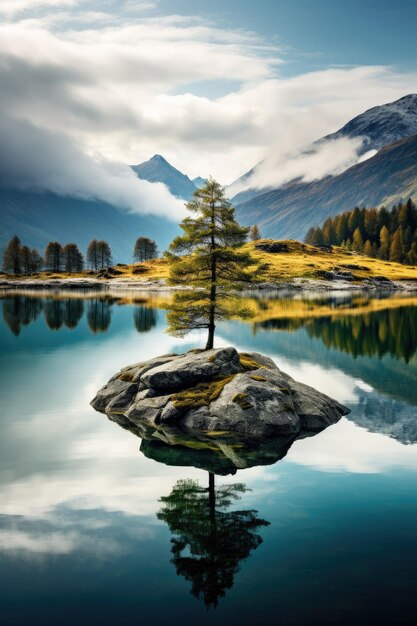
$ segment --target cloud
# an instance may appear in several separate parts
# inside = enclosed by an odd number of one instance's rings
[[[295,154],[269,154],[253,171],[250,176],[230,186],[228,192],[232,196],[248,188],[275,188],[296,179],[306,183],[323,178],[330,175],[337,175],[358,162],[373,155],[376,151],[370,151],[359,157],[365,138],[359,137],[355,138],[341,137],[336,139],[332,139],[311,145]]]
[[[46,189],[62,196],[70,196],[104,201],[132,212],[162,215],[176,221],[182,218],[185,212],[184,203],[174,198],[163,184],[153,184],[138,178],[129,166],[103,159],[94,159],[86,154],[65,134],[37,128],[28,122],[16,121],[9,117],[0,121],[0,143],[9,147],[8,152],[0,152],[0,185],[17,188],[42,191]]]
[[[25,12],[16,14],[0,27],[0,116],[6,121],[29,123],[48,138],[53,133],[67,136],[69,144],[96,162],[138,163],[159,152],[190,177],[212,174],[224,183],[229,183],[262,159],[275,177],[275,162],[280,170],[287,156],[292,154],[284,178],[293,170],[303,176],[316,176],[328,170],[327,163],[334,160],[340,169],[353,158],[354,145],[341,142],[302,156],[301,162],[294,157],[314,140],[337,129],[349,119],[369,107],[395,99],[414,89],[417,77],[415,73],[397,73],[386,67],[333,68],[287,78],[279,75],[284,53],[255,34],[236,29],[223,29],[194,17],[161,14],[152,3],[76,1],[60,10],[49,10],[45,0],[43,12],[29,10],[29,2],[22,2]],[[111,175],[107,186],[115,184],[114,196],[121,195]]]

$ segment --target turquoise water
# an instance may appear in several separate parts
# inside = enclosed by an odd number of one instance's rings
[[[316,436],[295,441],[284,458],[274,464],[239,470],[235,475],[215,476],[217,514],[215,532],[207,516],[209,472],[185,464],[167,465],[146,457],[136,436],[95,411],[88,405],[97,390],[119,367],[157,355],[203,345],[205,336],[195,333],[182,342],[165,334],[165,312],[140,305],[123,305],[114,301],[3,296],[0,302],[1,431],[0,444],[0,619],[2,624],[233,624],[414,624],[417,550],[417,363],[415,339],[417,308],[405,305],[395,313],[359,315],[354,324],[329,317],[310,322],[225,323],[218,330],[217,344],[265,352],[287,373],[329,394],[353,409],[350,415]]]

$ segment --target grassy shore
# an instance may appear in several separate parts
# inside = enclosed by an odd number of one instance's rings
[[[279,241],[286,247],[286,251],[273,253],[262,250],[257,246],[277,243],[273,240],[262,240],[245,244],[243,249],[251,252],[256,259],[262,262],[264,268],[259,275],[259,283],[275,283],[290,282],[296,279],[318,279],[327,280],[326,273],[330,272],[351,274],[351,280],[358,282],[368,278],[377,278],[384,277],[393,281],[417,281],[417,266],[410,266],[384,261],[334,247],[330,250],[325,250],[295,241]],[[114,281],[127,281],[141,283],[152,281],[159,281],[168,277],[168,262],[162,258],[137,264],[115,266],[115,274],[106,276]],[[44,272],[31,276],[31,280],[40,281],[74,279],[101,279],[94,273],[86,271],[79,274],[72,274]],[[20,281],[23,277],[5,277],[4,278]]]

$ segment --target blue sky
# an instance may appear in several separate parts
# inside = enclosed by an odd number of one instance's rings
[[[280,71],[290,74],[336,65],[354,65],[371,64],[394,65],[401,69],[411,69],[417,67],[417,44],[416,40],[417,4],[415,0],[212,0],[160,0],[158,10],[165,13],[196,14],[229,28],[243,28],[257,32],[271,42],[283,47],[289,62]]]
[[[417,22],[417,3],[409,0],[161,0],[0,0],[0,143],[9,147],[0,158],[0,176],[26,188],[47,189],[57,193],[99,197],[127,208],[178,217],[178,206],[164,190],[137,182],[127,164],[136,164],[158,153],[191,177],[212,175],[227,185],[264,159],[271,163],[271,176],[313,140],[337,130],[351,118],[370,108],[417,91],[417,64],[415,26]],[[356,161],[357,146],[347,142],[321,157],[317,171],[331,173],[334,165],[340,170]]]

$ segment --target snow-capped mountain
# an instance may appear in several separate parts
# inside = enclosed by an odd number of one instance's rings
[[[372,108],[357,116],[350,121],[338,131],[323,138],[323,140],[332,139],[336,139],[340,137],[367,137],[366,149],[378,149],[386,145],[403,138],[417,134],[417,94],[409,94],[396,101]]]
[[[358,142],[357,155],[357,161],[364,154],[372,150],[378,150],[382,147],[398,140],[417,134],[417,94],[409,94],[396,101],[382,105],[374,107],[355,117],[337,131],[318,139],[305,149],[298,155],[291,155],[292,159],[302,156],[321,149],[325,144],[342,138],[355,139],[362,138],[362,143]],[[228,187],[229,191],[235,205],[245,202],[268,190],[277,189],[285,185],[269,184],[262,188],[258,185],[260,176],[255,175],[262,170],[264,162],[260,162]],[[345,169],[354,164],[354,161],[346,165]],[[286,179],[285,184],[291,183],[291,179]],[[257,180],[257,184],[250,184]]]

